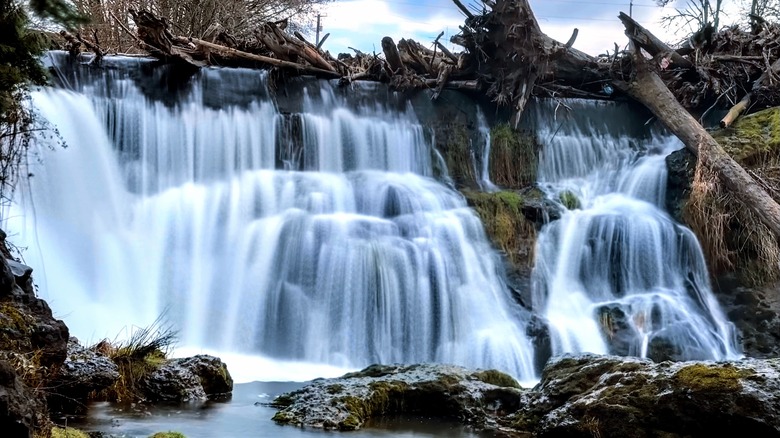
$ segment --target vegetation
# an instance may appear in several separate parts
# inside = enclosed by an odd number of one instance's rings
[[[717,367],[704,364],[694,364],[680,369],[674,376],[674,381],[682,387],[694,391],[699,392],[703,391],[710,392],[732,392],[741,389],[742,385],[739,379],[751,376],[753,374],[746,370],[740,370],[732,365],[727,364]]]
[[[780,279],[777,267],[780,263],[780,246],[771,231],[744,208],[740,200],[722,188],[717,178],[700,159],[697,165],[689,199],[682,209],[682,215],[685,222],[696,234],[699,239],[710,267],[715,272],[729,271],[737,273],[746,285],[758,286]],[[739,119],[734,127],[714,133],[714,137],[764,188],[776,200],[780,200],[780,130],[780,108],[773,108]]]
[[[533,184],[537,178],[537,170],[538,162],[537,153],[539,145],[534,135],[530,133],[516,131],[507,123],[494,126],[491,130],[490,173],[492,182],[502,187],[514,189],[520,189]]]
[[[241,39],[253,37],[253,33],[263,22],[289,20],[290,25],[297,30],[311,30],[319,8],[332,0],[186,0],[180,1],[158,0],[149,0],[140,6],[167,20],[176,32],[187,36],[199,38],[214,38],[221,32],[225,32],[232,37]],[[98,2],[87,0],[75,0],[74,5],[80,14],[89,17],[91,23],[80,28],[82,35],[88,36],[105,50],[126,52],[135,50],[136,40],[117,25],[116,20],[131,29],[128,10],[140,7],[137,3],[113,0]]]
[[[536,226],[524,217],[522,210],[524,199],[522,195],[513,191],[501,191],[493,193],[469,191],[463,191],[469,205],[473,207],[480,218],[491,241],[505,253],[510,262],[519,267],[532,267],[534,255],[533,253],[536,239]],[[539,196],[544,197],[540,192]]]
[[[514,378],[507,374],[496,370],[483,370],[471,375],[479,381],[501,387],[522,388]]]
[[[170,349],[176,341],[177,334],[170,326],[162,326],[162,315],[151,326],[136,329],[127,341],[112,345],[106,341],[103,341],[92,348],[105,354],[112,359],[119,369],[120,378],[114,385],[94,396],[95,399],[123,402],[134,402],[144,398],[141,389],[140,382],[164,364]]]
[[[67,427],[63,428],[58,427],[54,427],[51,431],[51,438],[89,438],[89,435],[86,433],[77,429]]]
[[[578,198],[574,193],[569,190],[565,190],[559,194],[559,199],[563,206],[569,210],[573,210],[582,207]]]
[[[184,434],[183,434],[179,432],[170,431],[166,432],[159,432],[152,435],[148,438],[186,438]]]
[[[30,21],[24,9],[19,3],[12,0],[0,0],[0,199],[4,204],[11,199],[17,182],[24,174],[23,165],[25,161],[33,127],[33,115],[23,103],[30,85],[42,84],[46,82],[46,74],[38,59],[45,46],[45,40],[40,34],[29,29]]]

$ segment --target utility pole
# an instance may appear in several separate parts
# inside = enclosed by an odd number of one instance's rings
[[[321,14],[317,14],[316,34],[316,41],[315,46],[319,46],[320,41],[321,21]]]
[[[630,8],[629,12],[630,11],[629,15],[632,19],[633,4],[633,0],[630,0]]]

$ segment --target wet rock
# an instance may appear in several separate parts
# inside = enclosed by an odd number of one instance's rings
[[[173,359],[167,362],[142,381],[144,395],[150,402],[167,402],[176,403],[207,400],[207,398],[232,392],[233,382],[225,364],[218,358],[205,355],[199,355],[194,357],[179,359]]]
[[[608,356],[582,355],[554,358],[545,369],[541,382],[529,395],[529,401],[507,419],[507,424],[543,436],[606,436],[639,437],[664,436],[672,437],[695,436],[780,436],[780,360],[749,360],[729,363],[685,362],[665,362],[658,364],[646,360]]]
[[[68,355],[52,385],[52,391],[48,398],[50,409],[55,412],[80,413],[86,409],[86,402],[90,392],[102,390],[111,386],[120,378],[118,367],[110,358],[82,346],[78,342],[75,338],[71,338],[68,343]]]
[[[728,318],[737,328],[739,342],[746,356],[757,358],[763,358],[780,357],[780,282],[759,287],[748,287],[743,285],[733,276],[721,276],[715,283],[714,291]]]
[[[19,378],[14,367],[9,362],[0,360],[0,430],[4,436],[13,437],[30,437],[34,429],[41,426],[46,411],[45,402]]]
[[[478,427],[497,427],[496,419],[519,408],[524,392],[510,376],[494,370],[482,371],[472,371],[459,367],[443,365],[382,366],[375,365],[357,373],[351,373],[336,379],[318,379],[300,390],[277,397],[273,404],[280,409],[273,418],[277,423],[328,429],[353,430],[360,429],[369,418],[386,415],[407,414],[456,418]]]
[[[696,165],[696,159],[695,154],[684,148],[670,154],[666,158],[666,162],[668,173],[666,197],[666,208],[670,215],[678,222],[683,222],[682,213],[683,207],[689,198]]]

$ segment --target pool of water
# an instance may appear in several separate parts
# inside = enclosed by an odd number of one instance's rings
[[[236,385],[232,396],[229,400],[204,402],[173,406],[125,406],[102,402],[92,404],[86,418],[70,421],[68,425],[90,432],[101,432],[115,436],[128,437],[146,437],[159,431],[179,431],[189,438],[222,437],[275,437],[286,438],[334,436],[334,432],[277,425],[271,419],[276,410],[267,405],[277,395],[300,388],[305,383],[254,382]],[[475,438],[488,436],[442,418],[409,417],[382,419],[359,431],[344,433],[347,438],[384,437],[436,437]]]

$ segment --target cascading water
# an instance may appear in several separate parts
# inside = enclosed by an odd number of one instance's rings
[[[36,279],[55,310],[84,341],[116,333],[123,324],[148,324],[164,310],[187,346],[262,355],[277,360],[300,361],[354,368],[377,362],[446,362],[505,370],[524,380],[533,379],[532,348],[524,333],[525,315],[509,294],[480,222],[457,193],[431,179],[433,150],[411,107],[392,112],[380,105],[363,105],[350,109],[328,85],[307,85],[301,113],[282,114],[268,95],[264,74],[242,70],[204,70],[188,80],[193,91],[166,88],[138,80],[149,61],[107,59],[108,69],[95,73],[82,66],[62,66],[64,60],[55,58],[63,82],[73,90],[47,89],[35,92],[32,99],[38,112],[57,128],[68,149],[49,148],[43,139],[37,143],[41,161],[7,227],[22,232],[18,239],[28,243],[27,263],[38,267]],[[263,369],[249,378],[264,379]]]
[[[555,199],[576,197],[580,206],[564,213],[561,219],[546,226],[539,236],[533,280],[534,305],[550,323],[553,353],[574,352],[609,353],[667,359],[722,359],[738,357],[732,325],[726,320],[711,292],[706,265],[696,238],[690,230],[677,224],[662,210],[666,188],[665,156],[683,146],[676,138],[658,134],[643,137],[627,134],[620,108],[592,103],[568,102],[575,118],[557,121],[550,116],[555,111],[542,103],[534,120],[543,143],[539,168],[539,184]],[[587,114],[587,120],[576,119],[576,114]]]

